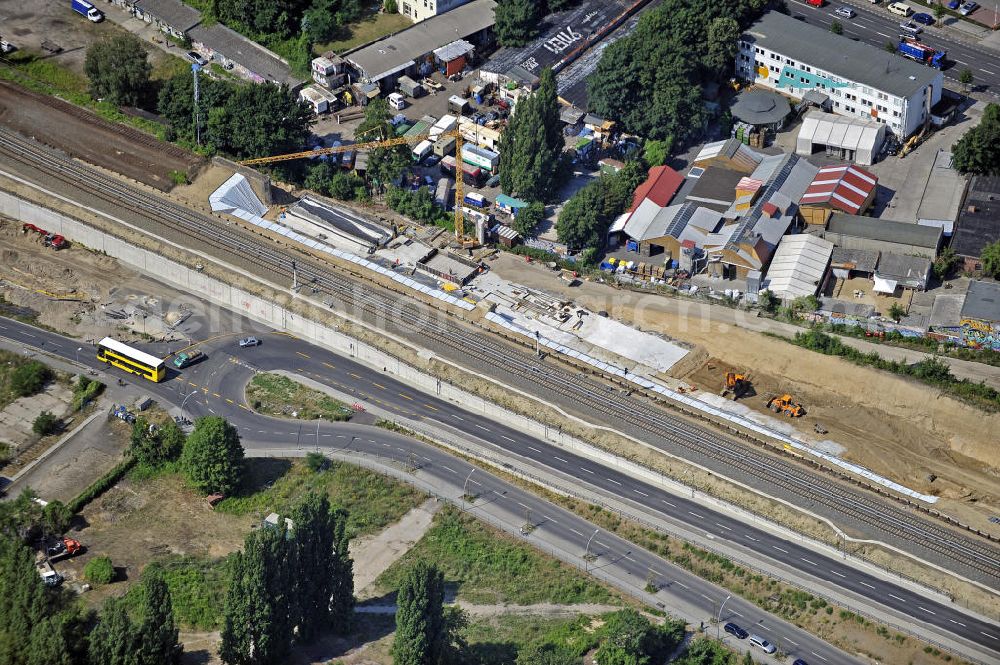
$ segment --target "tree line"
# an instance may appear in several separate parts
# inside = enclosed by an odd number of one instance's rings
[[[524,46],[537,36],[541,30],[544,17],[552,13],[565,10],[579,4],[580,0],[544,0],[540,2],[535,0],[499,0],[495,10],[495,29],[498,41],[502,46],[515,47]]]

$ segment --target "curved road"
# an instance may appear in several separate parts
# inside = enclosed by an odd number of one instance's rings
[[[247,449],[344,448],[412,461],[411,451],[441,473],[462,477],[465,462],[424,445],[418,454],[414,440],[397,436],[388,444],[386,432],[354,424],[290,422],[257,415],[244,404],[243,388],[254,372],[278,369],[295,372],[398,414],[439,424],[483,442],[502,455],[522,457],[569,481],[623,500],[767,558],[801,574],[824,580],[905,616],[986,648],[1000,658],[1000,626],[965,615],[959,610],[873,576],[788,540],[783,540],[742,521],[556,447],[507,426],[480,417],[452,403],[423,394],[351,360],[289,336],[272,333],[257,348],[239,349],[233,336],[202,344],[208,358],[180,373],[172,372],[163,384],[142,384],[144,391],[158,396],[166,403],[183,404],[188,416],[220,414],[238,426]],[[6,319],[0,319],[0,336],[47,351],[101,369],[90,347],[77,354],[79,342]],[[545,506],[534,511],[538,515],[555,508]],[[643,580],[650,567],[644,566],[640,576]],[[537,504],[539,499],[523,492]],[[553,528],[543,522],[541,529]]]

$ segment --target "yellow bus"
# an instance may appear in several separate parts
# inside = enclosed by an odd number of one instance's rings
[[[106,337],[99,342],[97,358],[101,361],[155,382],[161,381],[165,378],[166,372],[165,362],[161,359],[111,338]]]

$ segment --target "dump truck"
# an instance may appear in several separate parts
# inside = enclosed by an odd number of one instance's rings
[[[45,549],[49,561],[76,556],[84,551],[82,544],[78,540],[64,537]]]
[[[777,414],[782,414],[791,417],[799,417],[804,415],[805,411],[802,405],[794,401],[792,396],[788,394],[772,397],[766,403],[766,407]]]
[[[748,392],[751,387],[751,380],[749,374],[744,374],[732,372],[727,372],[724,378],[724,384],[719,396],[727,397],[733,400],[737,400]]]
[[[904,57],[939,69],[943,67],[947,53],[946,51],[940,51],[911,38],[905,38],[900,40],[897,48],[897,52]]]
[[[187,367],[202,359],[203,353],[198,350],[192,350],[190,351],[178,353],[173,362],[174,367],[178,369],[182,369]]]

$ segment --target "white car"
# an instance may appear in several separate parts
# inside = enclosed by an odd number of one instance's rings
[[[913,35],[917,35],[924,31],[922,27],[916,24],[911,21],[906,21],[899,24],[899,28],[905,32]]]
[[[243,348],[250,347],[254,347],[260,344],[260,341],[255,337],[250,336],[239,340],[239,347]]]
[[[835,10],[835,14],[851,19],[855,17],[856,13],[851,7],[841,6]]]
[[[749,642],[751,645],[759,648],[768,654],[772,654],[776,652],[776,647],[761,636],[752,633],[749,637]]]

